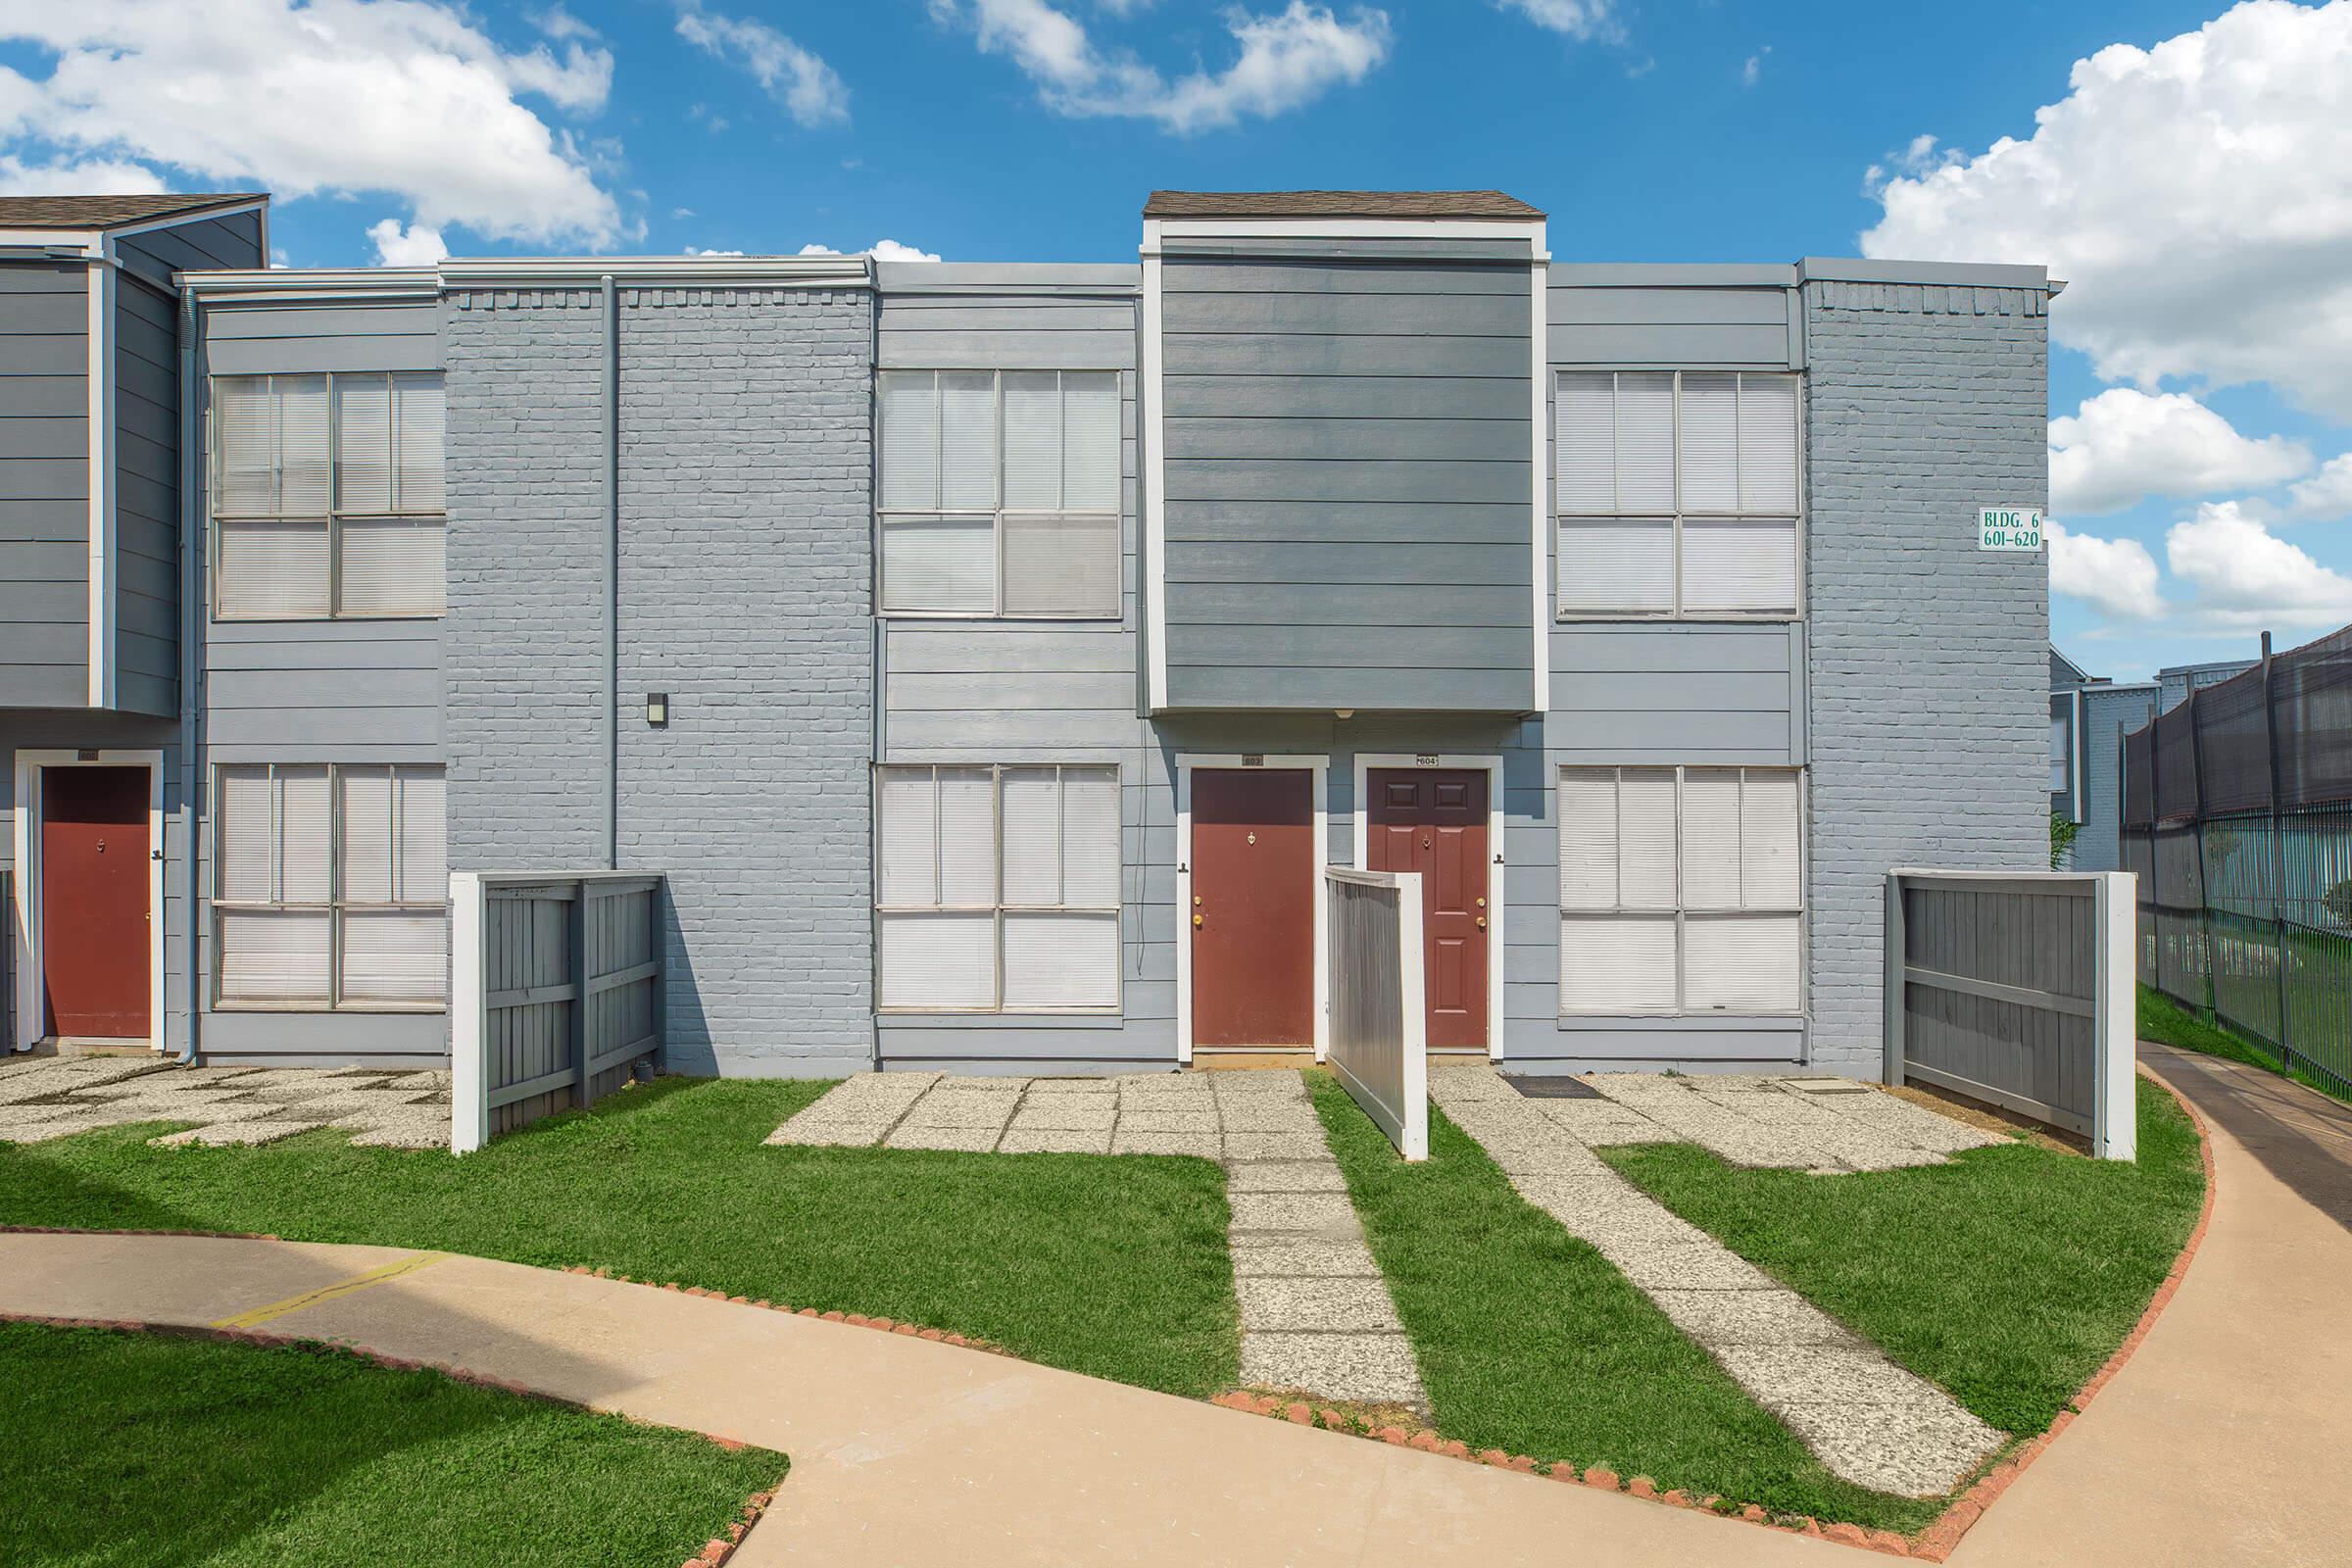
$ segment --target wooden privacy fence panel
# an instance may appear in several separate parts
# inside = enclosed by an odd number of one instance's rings
[[[1328,1063],[1343,1085],[1409,1161],[1428,1158],[1426,1018],[1421,878],[1418,873],[1377,873],[1334,866],[1326,870],[1330,975]]]
[[[1981,873],[1899,870],[1889,874],[1886,891],[1886,1082],[1917,1081],[2008,1108],[2090,1137],[2100,1157],[2133,1158],[2135,1126],[2134,897],[2130,873]]]
[[[586,1106],[623,1082],[641,1059],[658,1052],[662,1043],[661,877],[629,873],[529,874],[453,873],[453,1149],[461,1153],[481,1147],[488,1138],[561,1109]]]

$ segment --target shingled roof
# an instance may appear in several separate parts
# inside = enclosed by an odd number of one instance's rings
[[[1310,190],[1256,192],[1200,192],[1161,190],[1151,193],[1144,209],[1145,218],[1243,218],[1259,219],[1331,218],[1543,220],[1544,213],[1498,190],[1434,191],[1377,191]]]
[[[184,194],[164,193],[74,196],[0,197],[0,227],[81,229],[102,229],[178,217],[197,217],[213,209],[239,206],[268,199],[266,192]]]

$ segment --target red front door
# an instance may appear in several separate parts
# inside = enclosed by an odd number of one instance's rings
[[[1192,772],[1192,907],[1179,913],[1191,929],[1194,1043],[1200,1046],[1310,1047],[1314,1039],[1313,901],[1321,892],[1315,885],[1311,774],[1300,770],[1200,769]]]
[[[1488,775],[1481,771],[1373,770],[1369,773],[1368,870],[1421,873],[1425,925],[1425,979],[1428,1012],[1427,1042],[1431,1049],[1484,1049],[1488,1043],[1489,815]]]
[[[40,884],[42,958],[47,1032],[60,1037],[145,1040],[150,1034],[149,774],[143,767],[45,767],[41,773]]]

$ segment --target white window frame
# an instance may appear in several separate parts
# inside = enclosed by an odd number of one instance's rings
[[[1553,471],[1547,478],[1551,518],[1552,616],[1556,624],[1600,621],[1749,622],[1786,623],[1807,618],[1809,479],[1805,434],[1809,426],[1809,379],[1800,371],[1726,367],[1688,367],[1669,370],[1655,368],[1627,369],[1556,368],[1551,371],[1548,443],[1553,455]],[[1564,375],[1611,374],[1613,403],[1617,376],[1628,374],[1672,374],[1674,414],[1672,435],[1675,504],[1671,514],[1617,511],[1590,513],[1565,511],[1560,507],[1557,470],[1559,444],[1557,439],[1559,384]],[[1794,514],[1777,512],[1710,512],[1687,510],[1683,505],[1682,394],[1685,374],[1774,377],[1793,381],[1797,494]],[[1705,523],[1733,520],[1793,522],[1795,602],[1790,610],[1685,610],[1684,605],[1684,526],[1687,518]],[[1564,562],[1561,541],[1564,530],[1576,524],[1613,521],[1670,524],[1670,561],[1673,582],[1673,607],[1663,611],[1568,609],[1562,603]]]
[[[1569,928],[1574,921],[1629,918],[1673,919],[1675,1004],[1671,1009],[1569,1010],[1563,990],[1559,1001],[1561,1018],[1662,1017],[1701,1019],[1804,1018],[1809,1009],[1810,933],[1808,891],[1810,874],[1809,769],[1791,765],[1700,763],[1681,764],[1563,765],[1554,774],[1553,798],[1559,815],[1558,842],[1564,848],[1569,824],[1561,788],[1569,778],[1610,776],[1621,794],[1625,772],[1675,774],[1675,906],[1628,906],[1621,902],[1623,854],[1622,804],[1618,815],[1619,903],[1606,907],[1568,907],[1561,893],[1554,891],[1564,968]],[[1689,771],[1739,773],[1743,794],[1750,774],[1793,775],[1796,781],[1797,878],[1794,904],[1691,909],[1683,883],[1685,789]],[[1686,982],[1688,927],[1691,922],[1757,915],[1794,916],[1797,926],[1797,1004],[1790,1010],[1744,1011],[1689,1007]]]
[[[872,766],[870,808],[874,831],[871,954],[873,994],[877,1015],[900,1017],[954,1015],[1123,1017],[1124,1013],[1125,801],[1123,768],[1112,762],[887,762]],[[1070,771],[1110,774],[1120,807],[1118,884],[1122,893],[1116,906],[1015,904],[1004,898],[1004,781],[1005,773],[1049,769],[1054,770],[1057,813],[1067,813],[1061,776]],[[932,777],[934,886],[944,886],[945,837],[940,830],[937,777],[941,770],[988,773],[990,777],[994,902],[987,905],[889,905],[882,900],[882,781],[889,774],[928,774]],[[992,915],[994,959],[993,1004],[987,1006],[891,1006],[883,1004],[882,922],[887,915],[944,914]],[[1023,1005],[1008,1007],[1004,1004],[1004,926],[1007,915],[1059,913],[1111,918],[1114,930],[1115,970],[1113,1002],[1103,1005]],[[1057,834],[1057,842],[1066,847],[1066,837]],[[1061,881],[1066,896],[1066,867]]]
[[[876,618],[903,619],[1112,622],[1123,620],[1126,601],[1124,461],[1120,459],[1122,499],[1109,510],[1008,508],[1004,506],[1004,374],[1055,374],[1057,397],[1065,375],[1109,375],[1121,410],[1126,406],[1125,372],[1109,368],[1063,368],[889,367],[876,371],[873,394],[875,442],[874,527],[872,546],[872,597]],[[984,374],[992,376],[995,504],[990,508],[891,508],[883,504],[888,479],[881,471],[887,449],[882,389],[886,377],[906,375],[934,377],[944,374]],[[1080,518],[1112,522],[1114,602],[1108,609],[1082,612],[1012,611],[1004,609],[1006,518]],[[992,518],[994,574],[992,610],[933,610],[893,608],[889,605],[884,535],[891,521],[941,518]],[[940,419],[938,439],[944,444],[945,419]],[[935,457],[935,471],[944,471],[944,463]]]
[[[344,371],[287,371],[212,375],[206,389],[206,475],[209,562],[206,575],[210,616],[216,622],[235,623],[334,620],[435,620],[445,618],[447,600],[445,564],[440,610],[358,611],[343,610],[343,532],[346,519],[396,519],[420,523],[439,519],[446,563],[446,378],[441,371],[398,370],[348,370]],[[327,507],[323,516],[307,513],[224,513],[219,506],[225,450],[216,416],[218,387],[224,382],[260,380],[273,382],[279,379],[322,377],[326,385]],[[340,382],[382,379],[387,383],[405,377],[441,379],[444,391],[444,505],[439,509],[348,510],[342,506]],[[326,528],[327,609],[325,614],[228,614],[221,611],[222,523],[246,522],[323,522]],[[391,455],[396,471],[398,456],[396,442]]]
[[[432,768],[441,764],[286,760],[213,764],[209,781],[208,811],[210,868],[207,903],[213,910],[233,912],[326,911],[329,925],[328,993],[324,1001],[278,1001],[225,998],[221,992],[223,922],[211,918],[209,942],[211,1010],[224,1012],[446,1013],[451,983],[448,950],[450,906],[445,888],[439,900],[397,900],[386,903],[353,901],[345,897],[343,778],[348,773],[389,772],[394,802],[401,801],[400,769]],[[325,769],[328,806],[329,898],[325,904],[228,899],[220,893],[225,861],[221,853],[220,774],[263,768],[270,784],[272,888],[279,886],[283,820],[276,781],[278,768]],[[444,952],[441,1000],[437,1002],[349,1001],[344,1000],[345,914],[352,910],[437,913],[443,916]],[[390,862],[397,874],[401,859],[400,832],[406,830],[406,803],[396,806]]]

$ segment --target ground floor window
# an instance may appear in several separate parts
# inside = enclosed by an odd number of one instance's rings
[[[877,769],[877,932],[880,1006],[886,1010],[1117,1010],[1120,999],[1120,778],[1114,766],[1047,765],[885,766]]]
[[[220,766],[214,779],[214,921],[216,998],[222,1005],[368,1009],[443,1006],[447,998],[447,888],[444,773],[439,765],[273,763]]]
[[[1802,774],[1796,769],[1756,767],[1564,768],[1559,778],[1562,1014],[1787,1014],[1802,1008]]]

